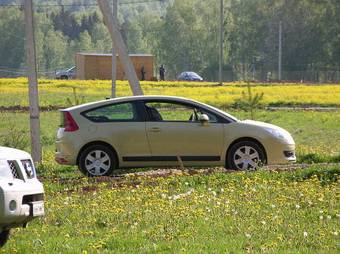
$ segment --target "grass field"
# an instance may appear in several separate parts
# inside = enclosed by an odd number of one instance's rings
[[[302,106],[308,105],[321,106],[340,106],[340,85],[336,85],[326,84],[322,85],[300,84],[270,84],[252,83],[253,93],[264,93],[263,105],[276,106],[285,106],[289,105]],[[245,83],[226,83],[225,86],[216,86],[216,84],[207,82],[194,82],[190,83],[180,82],[141,82],[144,93],[148,95],[167,95],[182,96],[194,99],[220,107],[229,107],[235,104],[242,96],[242,92],[246,92]],[[104,99],[110,96],[111,92],[111,85],[110,81],[99,81],[101,80],[88,81],[74,80],[70,81],[60,80],[41,80],[39,83],[39,97],[41,106],[68,106],[67,97],[74,101],[73,91],[75,90],[78,99],[86,102]],[[27,91],[28,91],[27,80],[22,77],[17,79],[0,79],[0,96],[1,106],[11,106],[16,105],[27,106],[28,102]],[[126,81],[117,81],[117,96],[124,96],[131,95],[131,91]]]
[[[56,110],[41,112],[41,137],[44,161],[37,167],[46,192],[46,216],[29,224],[27,229],[14,229],[12,237],[0,253],[336,253],[340,252],[339,229],[340,211],[338,178],[340,173],[339,164],[324,166],[315,165],[292,172],[277,172],[260,170],[253,173],[242,172],[229,174],[221,173],[188,175],[186,171],[163,178],[126,174],[143,169],[125,170],[120,178],[84,178],[75,167],[57,165],[54,161],[54,141],[60,117]],[[256,120],[272,123],[291,131],[297,145],[298,162],[340,162],[340,109],[328,112],[291,110],[271,111],[262,109],[255,112]],[[249,119],[249,113],[233,107],[246,88],[244,83],[234,83],[221,87],[209,83],[145,82],[141,84],[146,94],[160,94],[184,96],[212,104],[241,119]],[[253,92],[265,92],[263,106],[273,105],[284,106],[290,105],[303,106],[307,105],[340,107],[340,85],[262,84],[253,84]],[[67,99],[75,102],[73,86],[77,94],[76,99],[82,101],[93,101],[107,97],[110,92],[110,81],[65,81],[41,80],[39,88],[41,106],[68,106]],[[29,113],[20,111],[0,111],[0,145],[15,146],[29,151]],[[0,79],[0,106],[28,106],[27,86],[25,79]],[[129,95],[130,90],[126,82],[118,82],[118,96]]]
[[[329,167],[321,170],[314,167],[307,170],[283,173],[267,172],[201,175],[175,175],[165,178],[154,178],[127,176],[119,181],[111,178],[89,179],[82,178],[72,179],[54,179],[44,181],[46,192],[46,217],[33,222],[25,229],[14,229],[12,237],[1,253],[338,253],[340,249],[339,232],[340,209],[337,195],[338,187],[336,182],[340,168]]]

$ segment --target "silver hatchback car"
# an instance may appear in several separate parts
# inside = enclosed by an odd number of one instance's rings
[[[208,105],[184,98],[167,96],[134,96],[111,99],[81,105],[61,110],[61,125],[57,132],[55,160],[60,164],[77,165],[82,172],[89,176],[95,176],[110,175],[116,168],[147,167],[158,167],[179,165],[179,161],[186,166],[224,166],[228,168],[242,170],[254,170],[260,164],[275,164],[295,161],[295,144],[291,135],[285,130],[275,125],[249,120],[241,121],[223,111]]]

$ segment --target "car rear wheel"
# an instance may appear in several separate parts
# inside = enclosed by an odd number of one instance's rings
[[[10,230],[5,230],[1,232],[0,235],[0,247],[4,246],[8,239],[9,238]]]
[[[227,166],[232,169],[239,170],[243,170],[248,171],[255,170],[261,165],[266,163],[265,158],[265,154],[263,150],[260,145],[255,142],[251,141],[241,141],[234,144],[230,149],[227,156]]]
[[[116,161],[115,156],[112,150],[106,146],[102,145],[93,145],[86,148],[81,154],[79,158],[79,168],[82,173],[88,176],[94,177],[99,176],[106,176],[111,175],[113,171],[116,167]]]

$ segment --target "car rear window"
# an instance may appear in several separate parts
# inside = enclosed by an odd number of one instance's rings
[[[87,111],[82,114],[84,116],[91,121],[96,122],[105,122],[126,121],[132,121],[136,119],[137,117],[136,110],[134,104],[130,103],[122,103],[120,104],[112,104],[110,105],[97,108]]]

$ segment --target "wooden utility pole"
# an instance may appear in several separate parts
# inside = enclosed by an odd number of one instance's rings
[[[128,79],[131,88],[134,95],[143,95],[143,92],[141,88],[136,72],[127,52],[123,39],[118,28],[118,25],[113,17],[112,13],[110,11],[110,6],[106,0],[97,0],[101,11],[103,15],[105,25],[107,26],[111,36],[114,45],[115,45],[118,52],[118,55]]]
[[[279,45],[278,62],[278,80],[281,81],[282,77],[282,21],[280,21],[279,24]]]
[[[111,94],[111,98],[115,98],[116,96],[116,72],[117,68],[116,53],[115,46],[112,40],[112,85]],[[111,0],[113,1],[112,6],[113,19],[115,20],[116,24],[118,24],[117,18],[118,6],[118,0]]]
[[[223,8],[224,8],[223,0],[220,0],[220,31],[219,54],[219,84],[222,85],[223,83],[222,69],[223,61],[223,26],[224,12]]]
[[[30,126],[31,144],[31,149],[32,157],[34,162],[41,162],[42,157],[42,153],[40,139],[40,132],[39,109],[38,89],[37,74],[36,61],[35,42],[34,33],[33,10],[33,5],[32,0],[24,0],[25,25],[26,41],[27,63],[27,69],[29,85]]]

